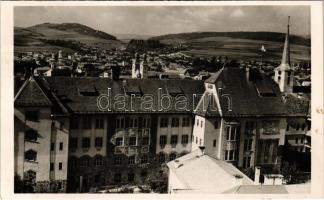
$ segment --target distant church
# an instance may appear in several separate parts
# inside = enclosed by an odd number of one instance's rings
[[[132,61],[132,78],[145,79],[148,77],[148,67],[147,58],[146,54],[144,54],[142,60],[141,59],[139,55],[136,52],[135,57]]]
[[[294,80],[294,76],[293,71],[291,67],[290,58],[290,53],[289,34],[289,26],[290,17],[288,17],[288,21],[286,38],[285,40],[282,58],[281,60],[281,64],[276,68],[275,69],[275,74],[274,79],[277,84],[278,84],[281,91],[281,92],[286,93],[292,93],[293,89]]]

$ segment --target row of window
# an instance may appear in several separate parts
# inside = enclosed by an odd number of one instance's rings
[[[165,117],[161,117],[160,120],[160,127],[168,127],[169,123],[169,118]],[[172,118],[171,119],[171,127],[179,127],[180,123],[180,119],[176,117]],[[190,118],[188,117],[184,118],[182,118],[182,127],[186,127],[190,126]]]
[[[228,141],[236,141],[238,136],[239,136],[239,126],[227,126],[225,127],[226,139]]]
[[[50,150],[52,151],[55,151],[55,144],[56,143],[52,142],[50,148],[51,146]],[[63,149],[63,142],[60,142],[59,145],[59,150],[62,151]]]
[[[295,124],[291,126],[288,124],[287,123],[286,131],[289,131],[290,129],[298,131],[300,130],[304,131],[306,127],[306,125],[304,122],[303,124],[299,125],[301,124]],[[310,126],[309,125],[308,130],[310,130]]]
[[[62,170],[63,168],[63,164],[64,163],[60,162],[59,161],[58,170]],[[50,163],[50,171],[54,171],[54,163]]]
[[[140,123],[139,121],[140,121],[138,117],[131,117],[130,119],[129,117],[129,122],[128,127],[131,128],[138,128]],[[124,129],[126,124],[125,123],[125,117],[120,117],[116,118],[116,128],[119,129]],[[150,118],[142,118],[142,128],[150,128],[151,124],[151,122]]]
[[[81,147],[86,149],[90,148],[91,144],[91,138],[89,137],[83,137],[82,140]],[[70,138],[69,141],[69,145],[71,149],[75,149],[78,148],[78,138],[74,137],[75,138]],[[94,140],[95,144],[95,148],[102,148],[103,144],[103,138],[101,137],[95,137],[95,142]]]
[[[197,119],[196,123],[196,127],[197,126],[203,127],[203,120],[199,121],[201,120]],[[219,123],[216,119],[216,121],[214,121],[214,129],[218,129],[219,127]]]
[[[91,117],[86,116],[82,118],[82,123],[77,119],[72,119],[70,124],[70,128],[73,129],[77,129],[79,128],[79,124],[81,124],[82,129],[92,129],[92,117]],[[98,118],[96,119],[95,120],[95,128],[98,129],[104,129],[104,119],[102,118]]]
[[[201,143],[203,142],[201,138],[195,137],[195,142],[197,145],[199,140],[199,146],[200,146],[204,145]],[[213,140],[212,143],[213,147],[216,147],[217,145],[217,140]]]
[[[130,182],[134,182],[135,180],[135,173],[133,172],[128,172],[127,175],[127,181]],[[120,183],[122,180],[122,174],[120,173],[115,173],[114,176],[114,183]],[[145,170],[143,170],[140,174],[141,177],[143,178],[147,177],[147,171]]]
[[[162,135],[161,134],[159,143],[161,146],[165,146],[167,143],[167,137],[166,135]],[[173,146],[178,144],[178,135],[171,135],[170,145],[171,144]],[[181,144],[188,144],[189,136],[187,135],[182,135],[181,138]]]
[[[117,137],[115,141],[115,146],[119,147],[124,146],[128,145],[127,144],[125,144],[125,138],[123,137]],[[137,146],[138,144],[138,138],[136,136],[133,136],[129,137],[129,139],[128,144],[130,146]],[[148,145],[150,144],[150,140],[149,136],[143,136],[141,141],[141,145]]]

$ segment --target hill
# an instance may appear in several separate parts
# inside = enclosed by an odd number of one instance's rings
[[[46,23],[41,24],[25,28],[15,27],[14,32],[14,40],[15,50],[19,51],[20,50],[28,49],[30,50],[34,48],[44,50],[50,50],[60,48],[65,48],[66,50],[75,51],[79,50],[78,47],[85,46],[97,47],[102,48],[119,48],[122,44],[116,37],[101,31],[93,29],[87,26],[76,23],[64,23],[60,24]]]
[[[285,33],[267,32],[195,32],[191,33],[187,33],[171,34],[153,37],[149,38],[155,40],[159,40],[161,43],[168,44],[186,46],[187,48],[182,52],[188,54],[207,57],[216,56],[227,56],[238,59],[247,58],[259,59],[261,55],[260,47],[264,44],[266,51],[263,55],[263,59],[266,60],[276,61],[280,59],[285,38]],[[291,60],[310,60],[310,38],[293,35],[290,36],[291,50]]]
[[[132,52],[143,52],[159,48],[163,48],[165,45],[159,42],[161,41],[157,40],[151,40],[153,39],[147,40],[137,40],[134,39],[130,40],[127,46],[126,50]]]

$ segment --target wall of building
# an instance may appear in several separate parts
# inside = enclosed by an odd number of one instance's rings
[[[167,154],[175,153],[179,156],[182,154],[190,152],[191,150],[192,125],[192,115],[190,114],[186,115],[176,114],[167,114],[163,115],[159,115],[157,119],[157,133],[156,150],[156,154],[162,153]],[[167,136],[167,140],[166,144],[163,148],[160,144],[160,136],[161,136],[163,135]],[[171,145],[171,136],[173,135],[177,135],[178,137],[177,144],[175,145]],[[167,118],[168,120],[168,126],[166,127],[161,127],[161,118]],[[179,126],[175,127],[172,127],[172,118],[178,118],[179,120]],[[182,135],[188,135],[188,142],[187,144],[183,144],[181,143],[182,137]],[[182,126],[182,123],[184,118],[189,118],[189,126]]]
[[[55,118],[57,119],[53,119],[52,128],[51,144],[52,143],[54,143],[54,150],[51,150],[50,157],[50,161],[54,166],[54,170],[50,171],[50,179],[53,180],[65,180],[67,179],[68,159],[68,154],[69,146],[68,148],[69,141],[69,118]],[[64,144],[62,149],[60,149],[60,143]],[[59,168],[60,163],[62,163],[62,169]]]
[[[49,180],[50,158],[51,127],[52,123],[50,116],[51,112],[50,108],[44,108],[30,107],[25,109],[19,108],[15,108],[15,124],[22,124],[15,128],[15,132],[16,138],[15,145],[18,144],[16,149],[17,159],[16,170],[17,174],[24,178],[23,174],[29,170],[32,170],[36,172],[36,181],[45,181]],[[39,135],[36,142],[26,141],[24,140],[25,131],[30,129],[34,129]],[[39,117],[38,121],[30,121],[25,119],[25,113],[27,110],[39,112]],[[36,161],[26,161],[24,157],[25,152],[31,149],[37,152],[37,157]]]

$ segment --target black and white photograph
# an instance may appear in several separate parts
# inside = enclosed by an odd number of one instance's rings
[[[313,117],[312,98],[316,97],[313,89],[313,73],[323,70],[323,66],[314,66],[313,53],[312,10],[310,5],[241,5],[238,1],[236,5],[156,5],[86,5],[22,5],[13,7],[12,32],[12,82],[11,118],[13,122],[13,132],[7,132],[6,137],[12,137],[13,172],[9,176],[12,182],[14,194],[38,193],[109,194],[180,194],[240,195],[244,194],[307,195],[312,193],[314,151],[312,147],[315,132],[312,126]]]

